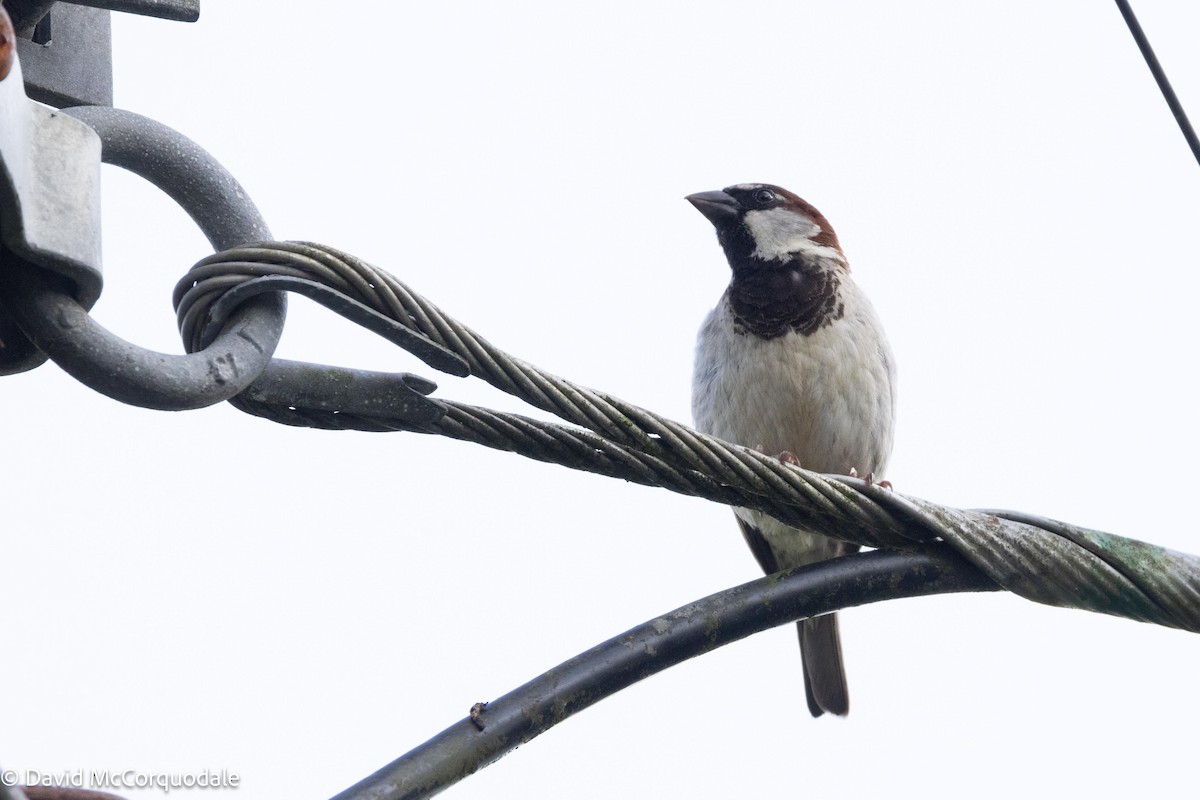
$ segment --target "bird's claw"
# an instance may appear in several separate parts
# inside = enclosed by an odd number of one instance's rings
[[[882,480],[876,483],[873,471],[869,472],[863,480],[868,487],[877,486],[882,489],[893,490],[893,486],[891,482],[887,480]],[[858,476],[857,470],[852,466],[849,471],[849,476],[856,479]]]
[[[799,466],[800,463],[797,457],[793,452],[785,450],[773,456],[777,461],[791,465]],[[767,455],[767,453],[764,445],[760,443],[754,446],[754,450],[760,454]]]

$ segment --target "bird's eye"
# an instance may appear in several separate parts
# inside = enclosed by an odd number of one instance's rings
[[[776,200],[776,196],[774,192],[764,188],[760,188],[753,193],[752,197],[756,204],[763,206],[770,204]]]

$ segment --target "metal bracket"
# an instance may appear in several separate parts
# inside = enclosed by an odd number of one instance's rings
[[[199,15],[199,0],[74,0],[57,3],[53,0],[7,0],[6,7],[17,33],[19,54],[25,65],[26,89],[30,98],[60,108],[81,105],[113,106],[112,48],[110,10],[180,21],[195,22]]]
[[[59,107],[82,105],[112,106],[111,26],[109,9],[183,21],[197,20],[200,0],[79,0],[75,4],[50,0],[9,0],[0,7],[0,272],[33,264],[65,276],[64,290],[86,310],[93,306],[101,292],[100,207],[99,187],[100,139],[88,125],[31,100]],[[47,360],[0,307],[0,376],[30,370]]]
[[[86,309],[95,304],[101,290],[100,187],[101,139],[87,124],[28,99],[24,91],[21,60],[13,58],[6,76],[0,80],[0,271],[18,268],[24,263],[46,268],[69,279],[68,292]],[[0,311],[0,374],[9,374],[37,367],[46,359],[4,314]]]
[[[60,108],[78,105],[113,105],[112,50],[110,12],[104,9],[79,7],[59,2],[43,14],[31,28],[18,29],[18,53],[25,67],[26,89],[30,98]]]
[[[199,408],[229,399],[250,384],[265,368],[279,340],[285,317],[285,298],[277,293],[257,297],[240,307],[208,349],[182,356],[153,352],[123,340],[97,323],[50,272],[25,268],[0,270],[0,304],[31,340],[63,369],[95,390],[126,403],[169,411]],[[270,230],[244,189],[210,154],[176,131],[137,114],[108,107],[84,106],[66,112],[88,124],[101,138],[103,162],[131,170],[163,190],[195,220],[215,248],[224,249],[250,241],[271,240]]]

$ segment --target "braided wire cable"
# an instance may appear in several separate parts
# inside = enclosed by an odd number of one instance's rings
[[[607,394],[574,384],[509,355],[448,315],[388,273],[334,248],[307,242],[266,242],[234,248],[202,259],[176,286],[174,301],[184,346],[192,352],[218,332],[224,320],[213,309],[223,294],[249,281],[279,274],[322,284],[462,358],[473,376],[565,421],[566,425],[444,400],[445,415],[423,426],[378,417],[268,405],[239,396],[229,401],[241,410],[289,425],[373,431],[405,430],[439,434],[544,461],[724,503],[761,510],[789,524],[868,547],[902,549],[941,539],[1004,588],[1033,601],[1094,611],[1200,632],[1200,558],[1117,536],[1019,513],[954,509],[899,494],[851,477],[815,474],[746,448],[731,445]]]

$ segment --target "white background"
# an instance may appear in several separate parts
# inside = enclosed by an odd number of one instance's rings
[[[1195,401],[1200,173],[1113,3],[1104,2],[327,3],[206,0],[197,25],[114,17],[116,104],[160,120],[202,143],[240,179],[279,237],[320,240],[378,263],[515,356],[687,422],[693,333],[729,277],[710,226],[682,196],[743,181],[770,181],[797,191],[825,212],[886,324],[900,367],[899,434],[889,476],[899,491],[955,506],[1018,508],[1198,553],[1192,459],[1200,444]],[[759,575],[726,508],[439,438],[289,429],[220,406],[178,414],[128,408],[84,388],[51,364],[3,381],[4,553],[1,765],[20,770],[232,770],[243,776],[236,800],[330,797],[492,699],[578,652],[664,611]],[[792,626],[755,637],[666,672],[593,707],[450,790],[450,797],[843,797],[1182,796],[1194,792],[1200,639],[1181,632],[989,594],[897,602],[845,612],[842,627],[854,704],[848,720],[808,718]],[[169,297],[174,281],[209,248],[182,212],[141,180],[104,168],[105,292],[94,315],[118,333],[145,346],[180,353]],[[431,376],[443,397],[525,410],[479,382],[443,376],[322,310],[293,300],[281,356]],[[1200,6],[1183,0],[1140,0],[1134,5],[1185,106],[1200,117]]]

